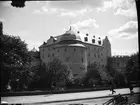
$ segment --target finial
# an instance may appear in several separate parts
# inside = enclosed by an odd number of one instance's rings
[[[71,30],[71,26],[70,24],[70,29],[68,30]]]
[[[71,30],[71,19],[70,22],[70,29],[68,30]]]

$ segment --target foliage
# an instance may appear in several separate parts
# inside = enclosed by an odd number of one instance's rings
[[[85,77],[83,83],[85,87],[90,87],[94,85],[95,84],[99,84],[101,80],[101,77],[99,73],[98,68],[96,63],[94,63],[89,65],[88,64],[87,72]]]
[[[46,74],[47,72],[49,79],[50,77],[50,81],[54,81],[58,82],[62,80],[66,79],[69,74],[68,66],[63,64],[62,63],[58,58],[54,58],[52,61],[48,62],[48,64],[46,66]]]
[[[100,75],[102,81],[105,86],[108,82],[110,82],[112,78],[109,74],[104,66],[100,66],[99,68],[98,66],[98,71]]]
[[[109,81],[113,81],[116,85],[116,86],[121,87],[119,86],[124,86],[126,82],[125,79],[126,78],[124,72],[125,72],[124,68],[123,70],[119,70],[114,67],[113,66],[114,61],[113,63],[113,61],[117,59],[118,61],[122,60],[120,61],[124,60],[126,60],[122,62],[127,62],[128,58],[127,56],[123,56],[125,57],[122,56],[120,57],[112,57],[108,58],[107,66],[106,67],[107,73],[111,76],[111,80]]]
[[[21,76],[22,74],[25,75],[27,74],[24,74],[26,70],[24,69],[28,66],[25,65],[29,65],[31,60],[31,57],[29,53],[27,48],[27,44],[25,42],[21,41],[20,37],[16,36],[5,35],[1,35],[0,38],[1,36],[1,42],[0,40],[1,47],[0,51],[1,59],[0,63],[1,65],[1,91],[5,91],[5,90],[7,87],[9,81],[12,80],[10,81],[15,81],[20,78],[25,76]]]
[[[131,57],[126,66],[126,72],[127,80],[130,81],[139,81],[140,74],[139,65],[139,52],[135,53],[137,54],[131,55]]]
[[[33,81],[30,85],[30,87],[29,85],[30,89],[34,88],[41,89],[50,89],[53,82],[57,82],[56,83],[61,81],[62,79],[63,81],[66,80],[69,75],[69,69],[67,65],[62,64],[62,63],[58,58],[54,58],[52,61],[48,62],[48,64],[43,63],[40,65],[39,66],[37,73],[36,71],[36,76],[38,76],[38,80],[37,81]]]

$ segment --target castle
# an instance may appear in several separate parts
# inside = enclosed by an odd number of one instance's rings
[[[107,58],[111,56],[111,45],[107,37],[107,35],[103,40],[99,37],[97,38],[93,35],[94,36],[90,35],[90,36],[87,34],[82,37],[80,37],[84,35],[81,35],[80,31],[75,32],[71,28],[63,34],[53,37],[54,36],[50,36],[50,38],[39,47],[39,51],[40,61],[45,63],[46,64],[55,58],[57,58],[61,60],[63,64],[64,64],[68,65],[72,72],[73,76],[78,76],[82,77],[87,71],[87,66],[90,64],[95,63],[99,66],[106,66],[107,62]],[[39,56],[35,54],[34,52],[34,56]]]

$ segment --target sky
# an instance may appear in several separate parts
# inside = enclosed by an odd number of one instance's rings
[[[73,30],[80,31],[82,34],[81,38],[82,37],[88,33],[90,37],[91,36],[96,35],[94,36],[99,36],[103,39],[106,35],[108,37],[111,44],[112,55],[129,55],[139,51],[138,46],[138,29],[137,16],[136,5],[134,0],[76,0],[66,1],[62,0],[64,1],[27,1],[25,2],[25,6],[24,8],[20,8],[12,7],[11,5],[11,1],[0,1],[0,21],[3,22],[3,32],[9,34],[9,35],[20,36],[20,38],[28,44],[28,49],[31,50],[34,46],[38,51],[38,48],[43,42],[48,40],[51,36],[55,36],[63,34],[68,30],[69,30],[70,25],[71,26]]]

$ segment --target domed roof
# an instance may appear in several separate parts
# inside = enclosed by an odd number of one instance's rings
[[[77,33],[72,30],[71,31],[71,26],[70,28],[67,32],[66,30],[66,33],[63,34],[60,40],[60,41],[73,40],[77,40],[81,41],[81,39],[80,35],[77,34],[79,33]]]
[[[86,47],[82,44],[77,44],[79,43],[75,44],[59,44],[55,46],[55,48],[58,47],[80,47],[84,48]]]

